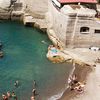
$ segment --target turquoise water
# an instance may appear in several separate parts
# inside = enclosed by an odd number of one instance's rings
[[[4,56],[3,59],[0,59],[0,100],[1,100],[1,97],[2,93],[6,93],[8,91],[12,92],[13,91],[15,92],[18,98],[18,100],[30,100],[30,96],[32,95],[33,84],[33,80],[36,80],[36,84],[37,93],[40,95],[37,95],[37,99],[40,100],[47,100],[47,98],[55,94],[64,87],[65,84],[68,77],[68,75],[71,69],[71,65],[65,63],[61,64],[54,64],[49,61],[46,57],[47,49],[48,45],[51,44],[46,34],[42,32],[32,28],[23,26],[23,24],[17,22],[13,22],[7,21],[9,22],[0,22],[0,40],[2,41],[3,45]],[[17,80],[19,80],[20,86],[17,88],[14,87],[14,82]]]

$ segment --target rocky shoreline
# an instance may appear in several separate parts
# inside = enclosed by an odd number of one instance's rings
[[[76,64],[75,69],[73,73],[74,74],[76,74],[78,78],[78,82],[79,81],[83,83],[87,83],[87,79],[89,74],[92,72],[92,68],[89,66],[83,66],[77,65]],[[60,99],[58,100],[73,100],[73,98],[78,98],[76,97],[80,95],[81,94],[74,92],[76,91],[72,91],[68,88],[64,93]]]

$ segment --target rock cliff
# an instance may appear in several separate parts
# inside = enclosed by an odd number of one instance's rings
[[[42,18],[46,17],[45,16],[46,11],[47,13],[48,4],[48,0],[29,0],[27,3],[27,0],[25,0],[25,2],[27,6],[28,9],[29,7],[29,10],[33,13],[31,13],[34,17],[39,18],[41,17]]]

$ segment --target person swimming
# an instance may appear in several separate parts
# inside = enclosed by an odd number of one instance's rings
[[[44,44],[48,44],[47,45],[49,44],[45,41],[44,40],[40,41]]]
[[[8,98],[3,92],[2,97],[3,100],[8,100]]]
[[[7,95],[7,97],[10,98],[11,96],[11,94],[8,90]]]
[[[14,86],[17,87],[19,86],[19,81],[17,79],[14,83]]]
[[[15,92],[12,92],[12,98],[14,98],[14,100],[18,100],[16,95]]]

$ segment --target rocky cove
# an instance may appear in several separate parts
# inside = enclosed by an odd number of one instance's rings
[[[54,45],[58,45],[56,44],[58,43],[60,47],[65,46],[60,40],[59,37],[58,39],[59,35],[58,33],[58,38],[55,34],[52,26],[52,22],[49,21],[51,20],[45,20],[49,18],[46,17],[49,17],[48,8],[48,0],[40,0],[42,1],[35,0],[31,0],[27,2],[28,1],[22,0],[18,0],[16,4],[14,9],[13,5],[11,9],[7,8],[9,4],[10,1],[6,0],[4,0],[8,2],[3,2],[3,0],[0,1],[4,4],[0,9],[1,15],[0,19],[15,20],[19,20],[21,21],[26,25],[30,26],[35,27],[43,31],[43,32],[47,32],[47,33],[49,37],[52,41]],[[88,48],[84,49],[86,48],[78,49],[80,48],[69,49],[71,48],[64,48],[63,53],[65,54],[66,62],[67,60],[76,64],[79,64],[75,66],[74,74],[77,74],[78,79],[82,82],[87,82],[86,87],[89,87],[90,81],[94,82],[93,81],[93,77],[91,76],[95,76],[96,79],[98,82],[98,84],[100,80],[96,78],[95,74],[97,64],[99,63],[95,62],[97,58],[98,58],[100,54],[99,51],[94,51],[88,50]],[[98,93],[97,96],[93,99],[92,96],[91,95],[87,96],[89,93],[93,94],[89,91],[91,91],[90,87],[87,94],[85,94],[76,96],[76,93],[68,91],[68,90],[64,93],[62,98],[59,99],[62,100],[69,100],[73,98],[75,99],[73,100],[89,100],[91,98],[92,98],[91,100],[97,100],[96,97],[97,99]],[[65,39],[63,35],[62,36],[63,40]],[[92,72],[92,75],[88,73]],[[92,84],[91,88],[93,86],[93,82]],[[89,79],[89,83],[88,81],[87,79]],[[55,100],[57,99],[53,99],[51,100]],[[58,29],[59,33],[61,33],[60,32]],[[75,21],[74,21],[75,23],[77,22]],[[62,27],[62,26],[63,25],[59,26]],[[95,86],[98,87],[98,85]],[[78,45],[79,47],[79,42]],[[69,58],[70,55],[70,60]],[[52,35],[53,33],[53,37]],[[77,43],[76,41],[75,43]],[[91,57],[92,55],[92,59]],[[99,96],[98,98],[100,98]],[[79,65],[81,66],[78,66]],[[84,98],[85,96],[85,99]]]

